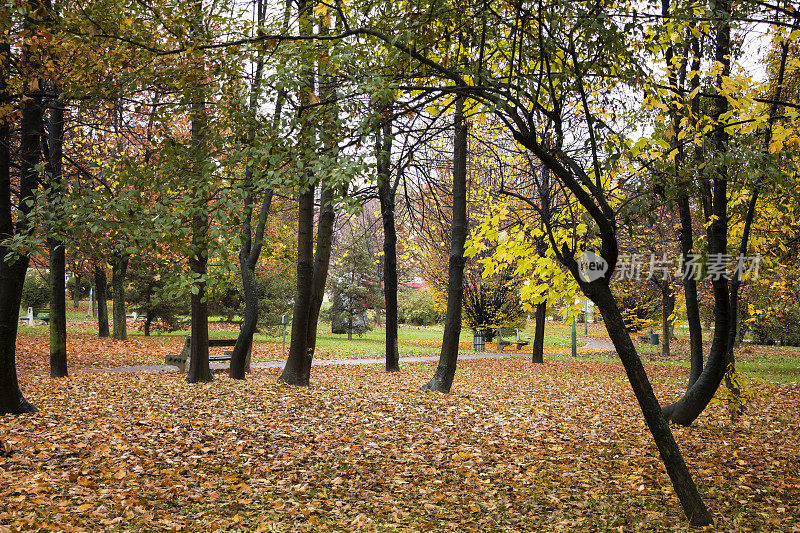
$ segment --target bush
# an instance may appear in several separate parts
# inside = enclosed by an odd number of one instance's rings
[[[409,324],[420,326],[428,326],[436,324],[441,320],[441,316],[437,308],[434,295],[428,291],[421,291],[408,290],[399,293],[398,304],[398,323]]]
[[[50,284],[48,279],[36,273],[26,276],[23,288],[21,305],[24,310],[29,307],[40,308],[49,305],[50,301]]]
[[[754,317],[750,320],[749,325],[752,332],[754,342],[758,344],[772,345],[778,343],[787,346],[800,346],[800,330],[797,326],[800,322],[800,306],[792,306],[784,309],[776,310],[772,310],[766,313],[756,313]]]

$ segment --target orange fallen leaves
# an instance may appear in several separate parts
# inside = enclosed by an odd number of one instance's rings
[[[433,373],[433,364],[405,365],[400,374],[386,374],[377,367],[336,366],[315,368],[310,389],[276,384],[277,371],[257,371],[245,382],[232,381],[220,372],[211,384],[191,385],[175,374],[77,374],[64,381],[31,374],[21,377],[23,391],[42,411],[36,415],[0,418],[0,438],[14,448],[13,456],[0,458],[0,525],[15,531],[32,529],[69,531],[146,530],[224,531],[232,529],[266,531],[502,531],[581,530],[668,531],[687,529],[676,498],[619,365],[584,362],[552,363],[534,366],[522,359],[461,361],[452,395],[421,392],[418,387]],[[691,428],[675,428],[676,436],[721,531],[790,530],[800,519],[800,476],[795,463],[800,451],[800,388],[774,385],[766,388],[740,422],[730,426],[721,407],[714,406]],[[658,366],[652,374],[664,401],[682,393],[682,371]]]

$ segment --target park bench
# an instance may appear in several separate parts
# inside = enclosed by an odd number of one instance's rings
[[[33,308],[33,317],[38,319],[46,323],[49,323],[49,318],[50,308]]]
[[[181,373],[187,373],[191,347],[191,336],[187,336],[185,342],[183,349],[179,355],[166,355],[164,364],[177,367]],[[234,347],[237,339],[209,339],[209,348],[216,347]],[[209,355],[209,362],[227,361],[231,361],[232,351],[226,351],[222,354],[218,355]],[[252,345],[247,352],[245,367],[248,372],[250,371],[250,364]]]
[[[529,339],[525,340],[520,337],[518,329],[502,328],[498,328],[497,333],[497,338],[496,342],[498,350],[502,352],[505,347],[513,344],[518,351],[521,347],[530,344]],[[509,340],[513,336],[514,340]]]

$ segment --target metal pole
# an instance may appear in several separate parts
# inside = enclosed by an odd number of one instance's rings
[[[286,359],[285,358],[285,353],[286,335],[286,331],[287,319],[286,315],[282,315],[283,337],[283,341],[282,358]]]
[[[571,332],[571,349],[572,357],[577,357],[577,336],[576,329],[575,318],[573,318]]]

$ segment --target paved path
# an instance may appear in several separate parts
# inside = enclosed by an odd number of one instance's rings
[[[111,367],[89,367],[70,369],[71,372],[79,373],[102,372],[142,373],[177,372],[177,367],[165,365],[137,365],[135,366]],[[352,365],[361,365],[384,364],[385,358],[360,358],[358,359],[314,359],[311,366]],[[516,357],[531,357],[531,352],[468,352],[459,354],[459,360],[471,360]],[[612,343],[602,339],[584,338],[586,344],[578,349],[581,353],[615,351]],[[439,355],[423,356],[400,357],[400,363],[413,363],[438,361]],[[270,361],[268,362],[255,362],[250,365],[255,369],[268,369],[275,368],[282,369],[285,361]],[[213,362],[209,364],[212,370],[225,369],[229,367],[228,363]],[[545,355],[563,355],[563,353],[556,354],[545,351]]]

